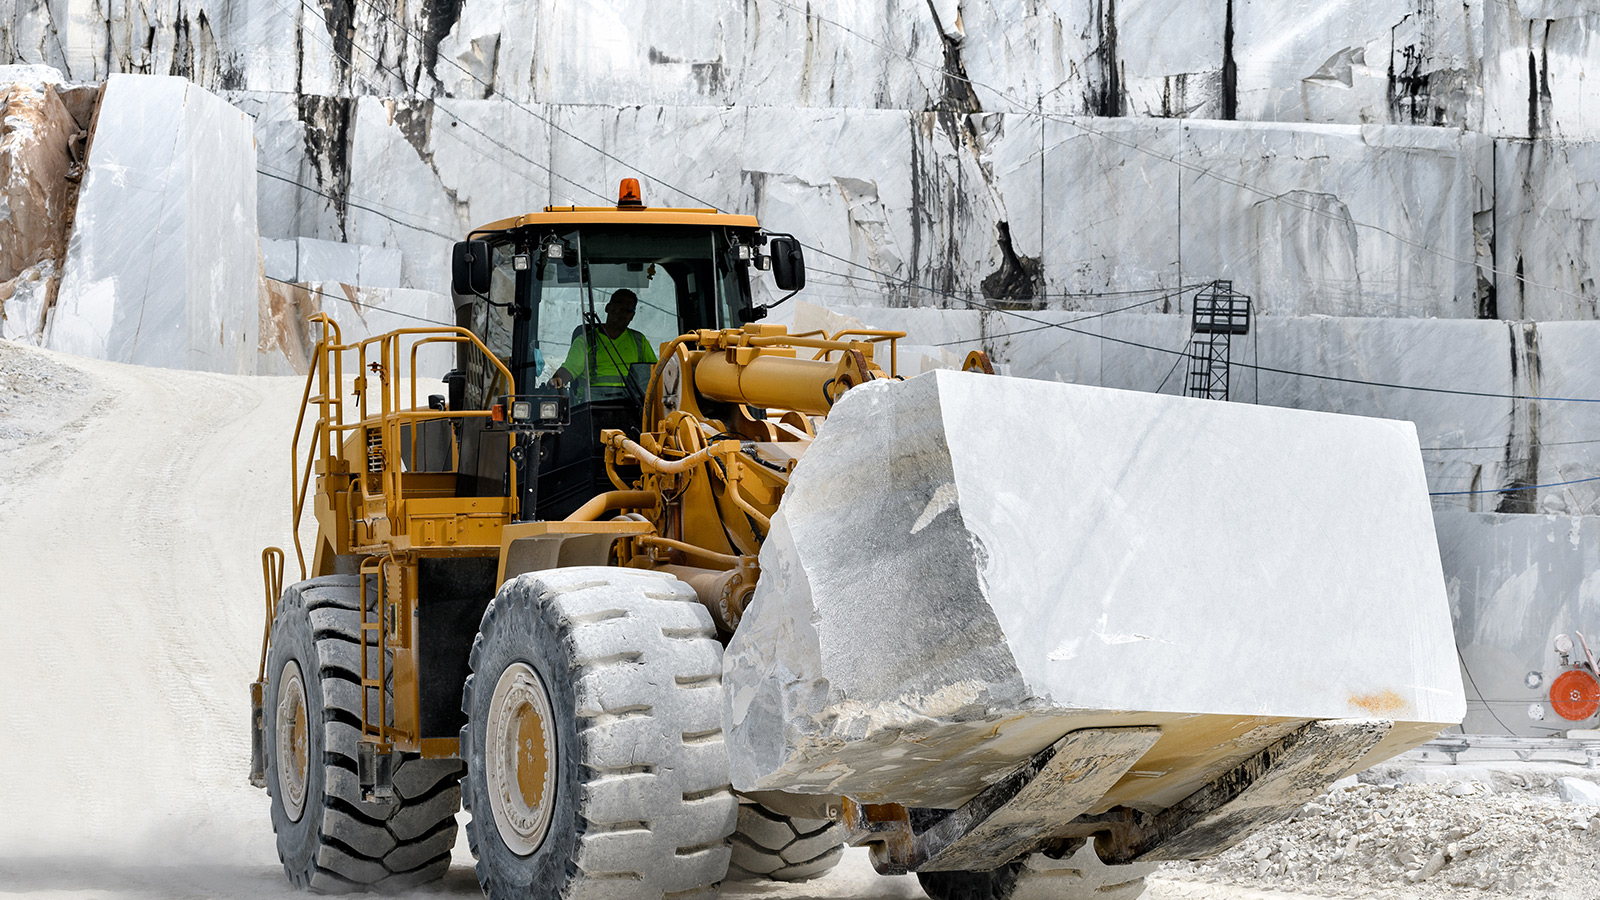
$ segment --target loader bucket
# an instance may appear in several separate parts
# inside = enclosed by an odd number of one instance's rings
[[[1305,788],[1309,770],[1321,784],[1421,743],[1464,716],[1464,699],[1415,427],[1406,422],[1236,404],[940,370],[903,382],[876,381],[851,390],[835,408],[794,474],[761,553],[762,580],[725,657],[726,721],[735,788],[849,796],[859,802],[953,809],[1050,754],[1098,746],[1091,797],[1081,776],[1057,818],[1120,808],[1180,813],[1192,839],[1207,815],[1196,795],[1271,770]],[[1301,801],[1263,789],[1251,801],[1261,808]]]

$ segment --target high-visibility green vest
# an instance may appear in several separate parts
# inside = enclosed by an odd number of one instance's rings
[[[614,342],[600,327],[580,329],[570,348],[563,367],[579,381],[589,380],[592,386],[620,387],[624,384],[630,366],[635,363],[656,361],[655,355],[646,338],[639,331],[629,328]],[[596,338],[592,351],[586,338],[591,334]],[[590,360],[594,362],[594,377],[588,378]]]

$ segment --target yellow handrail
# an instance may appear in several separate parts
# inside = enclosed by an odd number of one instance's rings
[[[388,477],[380,491],[389,509],[394,510],[400,498],[399,430],[404,424],[442,418],[490,417],[489,410],[417,410],[417,347],[431,342],[470,343],[498,370],[506,385],[514,384],[510,369],[471,330],[457,326],[399,329],[344,345],[338,324],[324,312],[308,316],[308,324],[324,326],[314,349],[291,445],[291,501],[293,538],[302,579],[307,577],[306,559],[299,533],[313,473],[320,459],[324,476],[338,472],[346,433],[362,428],[379,428],[384,442],[384,470]],[[355,422],[346,422],[343,394],[344,354],[354,351],[361,369],[355,383],[357,406]],[[421,335],[412,345],[408,376],[410,408],[402,409],[400,379],[393,376],[401,370],[400,347],[406,336]],[[300,469],[298,453],[307,415],[312,404],[319,407],[304,472]],[[368,372],[378,375],[382,387],[377,417],[369,416]],[[381,494],[370,485],[368,466],[360,466],[355,473],[364,496],[375,499]],[[510,484],[513,507],[517,500],[516,472],[512,470]],[[320,391],[313,397],[313,383]],[[374,360],[369,368],[369,351]]]

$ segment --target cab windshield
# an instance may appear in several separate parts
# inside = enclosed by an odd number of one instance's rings
[[[676,227],[578,228],[557,235],[563,255],[554,259],[546,249],[555,242],[547,238],[537,246],[531,290],[534,313],[526,356],[533,385],[558,387],[571,391],[579,402],[640,396],[661,345],[689,329],[723,327],[730,323],[742,292],[738,270],[725,237],[717,230],[689,231]]]

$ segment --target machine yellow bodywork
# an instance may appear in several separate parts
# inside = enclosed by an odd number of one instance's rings
[[[410,751],[432,759],[458,755],[457,739],[420,737],[418,680],[418,562],[425,557],[485,557],[497,559],[497,585],[524,572],[567,566],[609,564],[666,571],[694,587],[725,638],[731,634],[760,573],[756,555],[792,469],[814,434],[813,416],[821,416],[852,385],[895,375],[895,343],[904,333],[872,330],[792,335],[779,325],[687,333],[664,345],[647,394],[645,421],[638,442],[615,430],[601,434],[615,491],[599,495],[563,521],[519,522],[515,471],[506,497],[456,497],[453,473],[406,471],[420,424],[429,420],[504,416],[504,410],[439,410],[417,405],[416,349],[429,343],[466,343],[511,382],[511,372],[467,328],[408,328],[346,344],[334,320],[317,314],[322,333],[314,351],[293,446],[295,548],[302,578],[334,574],[338,559],[358,558],[364,596],[377,593],[377,613],[364,616],[362,632],[380,671],[362,671],[362,685],[374,689],[392,678],[393,710],[381,690],[363,691],[363,733],[379,753]],[[268,625],[282,586],[282,554],[272,547],[265,554]],[[309,566],[297,532],[308,499],[312,500],[319,532]],[[700,397],[732,405],[733,418],[713,419],[702,410]],[[672,211],[657,216],[665,225],[702,214]],[[302,428],[311,420],[309,459],[300,459]],[[637,466],[642,476],[631,485],[617,473],[620,466]],[[251,688],[258,702],[264,686],[267,639],[264,635],[262,677]],[[874,350],[888,344],[889,369],[875,363]],[[585,213],[640,220],[640,215],[601,210]],[[755,418],[750,407],[773,410],[773,417]],[[758,463],[742,451],[742,442],[752,442]]]

